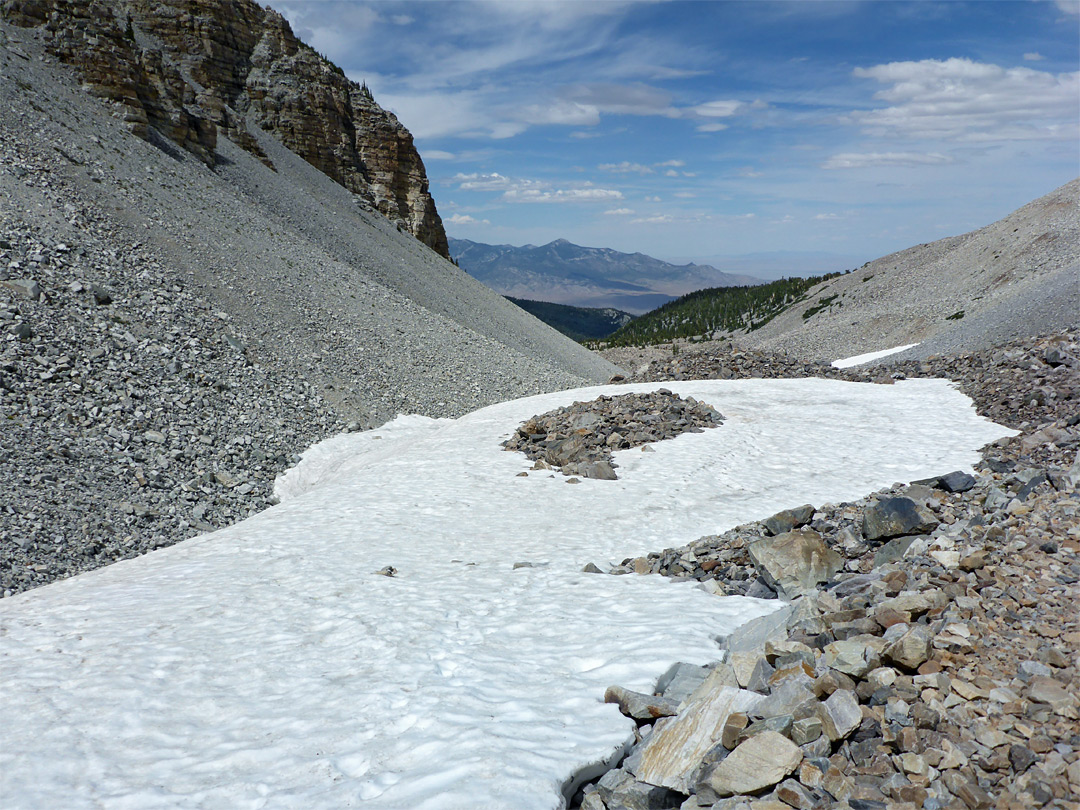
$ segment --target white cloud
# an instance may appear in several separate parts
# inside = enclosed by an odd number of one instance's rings
[[[626,208],[619,208],[615,209],[611,209],[603,212],[605,215],[618,216],[622,216],[631,215],[636,212],[632,209]]]
[[[724,117],[730,117],[738,114],[747,106],[744,102],[736,100],[716,100],[689,108],[689,111],[699,116],[707,118]]]
[[[738,172],[738,176],[745,178],[755,178],[762,177],[764,173],[757,171],[752,167],[747,166],[742,168]]]
[[[478,220],[469,215],[461,214],[455,214],[443,220],[448,224],[453,225],[480,224],[490,225],[490,220]]]
[[[861,126],[870,135],[965,141],[996,141],[1075,138],[1080,114],[1080,72],[1056,74],[1020,67],[1008,69],[965,59],[953,58],[942,61],[897,62],[854,70],[855,77],[874,79],[887,87],[875,94],[875,98],[890,103],[886,108],[852,113],[848,120]]]
[[[414,22],[415,18],[411,16],[403,14],[398,15],[391,15],[390,20],[396,25],[403,26],[408,25]]]
[[[546,190],[534,188],[510,189],[503,194],[502,199],[507,202],[516,203],[570,203],[593,202],[619,200],[623,199],[622,193],[616,190],[597,188],[589,188]]]
[[[834,213],[822,213],[814,216],[813,219],[820,221],[829,221],[838,220],[842,218]]]
[[[1058,9],[1063,12],[1070,15],[1080,15],[1080,0],[1055,0]]]
[[[600,123],[600,114],[598,109],[594,106],[567,100],[557,100],[548,103],[528,105],[521,110],[519,114],[520,119],[530,124],[551,125],[591,126]]]
[[[680,117],[680,112],[672,106],[670,93],[641,83],[620,84],[592,83],[574,85],[564,88],[561,93],[565,99],[595,108],[602,113],[649,116]]]
[[[709,123],[705,124],[702,124],[696,127],[698,132],[719,132],[728,129],[728,125],[721,123]]]
[[[679,177],[679,172],[673,169],[670,169],[663,174],[668,177]]]
[[[498,173],[485,174],[481,173],[459,173],[450,178],[449,183],[456,184],[461,190],[476,191],[504,191],[519,182]]]
[[[1042,61],[1046,58],[1037,52],[1029,52],[1023,54],[1023,59],[1026,61]]]
[[[567,189],[552,189],[549,183],[529,179],[513,178],[497,173],[458,173],[448,180],[445,184],[456,185],[462,191],[502,192],[501,199],[506,202],[517,203],[562,203],[611,201],[624,199],[622,193],[616,190],[597,188],[587,183],[580,187]]]
[[[612,163],[600,164],[596,167],[600,170],[621,173],[653,174],[653,169],[642,164],[624,161],[617,164]]]
[[[379,103],[396,114],[416,139],[433,138],[452,135],[463,136],[485,136],[497,139],[511,137],[524,131],[528,126],[527,122],[507,120],[489,112],[487,101],[481,94],[470,91],[452,93],[392,94],[377,94]]]
[[[458,157],[453,153],[441,150],[423,150],[421,156],[425,160],[454,160]]]
[[[655,165],[659,167],[676,167],[676,168],[686,166],[685,161],[681,160],[669,160],[655,164]]]
[[[631,221],[631,224],[663,224],[670,223],[675,221],[675,217],[669,214],[663,214],[661,215],[654,215],[649,217],[637,218]]]
[[[954,159],[946,155],[938,153],[896,152],[875,152],[871,153],[842,153],[829,157],[820,167],[824,169],[852,169],[882,166],[893,166],[912,167],[932,165],[944,165],[954,163]]]
[[[684,192],[674,192],[673,196],[677,198],[686,199],[695,198],[697,195],[691,192],[682,191]]]
[[[647,196],[643,199],[648,202],[662,202],[662,197],[655,195],[653,196]]]

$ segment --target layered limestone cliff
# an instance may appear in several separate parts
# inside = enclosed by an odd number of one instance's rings
[[[248,126],[257,126],[386,215],[443,256],[449,256],[445,231],[430,193],[424,165],[405,126],[375,102],[368,91],[295,37],[284,17],[249,0],[3,0],[0,10],[5,21],[41,30],[53,55],[77,68],[89,92],[117,103],[134,132],[154,142],[156,132],[213,166],[216,138],[222,134],[271,165]]]

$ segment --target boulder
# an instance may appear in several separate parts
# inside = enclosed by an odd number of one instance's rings
[[[636,772],[640,780],[690,795],[694,773],[705,754],[719,741],[729,716],[736,712],[746,713],[763,698],[758,694],[728,686],[710,689],[707,680],[689,700],[684,710],[676,717],[659,723],[645,743]],[[774,780],[779,781],[786,773]]]
[[[760,539],[750,544],[748,551],[751,560],[768,585],[786,599],[792,599],[815,589],[817,584],[827,582],[843,567],[844,558],[825,544],[820,534],[810,529],[797,529],[772,537]]]
[[[938,525],[938,521],[931,511],[907,497],[894,497],[877,501],[865,511],[863,519],[863,533],[867,540],[887,539],[902,536],[928,533]]]
[[[929,628],[923,625],[906,626],[901,624],[893,624],[887,632],[886,640],[890,639],[889,633],[893,633],[898,628],[902,628],[884,649],[883,654],[884,659],[901,667],[908,670],[915,670],[931,656],[933,642],[933,635]]]
[[[782,781],[798,767],[803,758],[803,751],[790,740],[775,731],[765,731],[746,740],[701,778],[696,792],[701,796],[707,789],[719,797],[741,794],[755,793]]]
[[[766,530],[772,535],[780,535],[802,526],[811,521],[815,510],[815,506],[808,504],[790,509],[784,510],[763,521]]]

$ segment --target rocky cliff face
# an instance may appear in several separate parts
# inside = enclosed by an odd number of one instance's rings
[[[153,142],[156,132],[213,165],[216,139],[222,134],[271,165],[248,124],[258,126],[392,220],[402,220],[403,227],[443,256],[449,256],[445,231],[430,194],[425,169],[408,130],[372,99],[371,95],[294,36],[287,22],[277,13],[248,0],[112,0],[2,0],[2,18],[19,26],[40,28],[56,58],[77,68],[89,92],[114,102],[134,132]]]

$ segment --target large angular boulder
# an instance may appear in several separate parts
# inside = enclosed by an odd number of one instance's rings
[[[877,501],[865,511],[863,521],[863,533],[867,540],[876,540],[909,535],[925,534],[933,530],[939,522],[930,510],[907,497],[893,497]]]
[[[725,724],[732,713],[748,711],[762,699],[762,695],[728,686],[713,687],[707,678],[677,717],[659,721],[644,746],[636,772],[637,778],[650,784],[670,788],[685,794],[691,793],[693,778],[703,757],[721,738]]]
[[[774,731],[765,731],[747,739],[702,777],[697,787],[699,797],[709,798],[709,790],[718,797],[755,793],[778,783],[784,779],[798,767],[803,758],[803,750],[789,739]]]
[[[811,520],[815,511],[815,507],[811,503],[790,509],[784,510],[763,521],[765,527],[771,535],[779,535],[804,525]]]
[[[792,599],[815,589],[817,585],[828,581],[840,571],[845,559],[837,552],[827,546],[819,533],[809,529],[797,529],[772,537],[763,538],[750,544],[748,551],[751,560],[766,583],[785,599]]]

